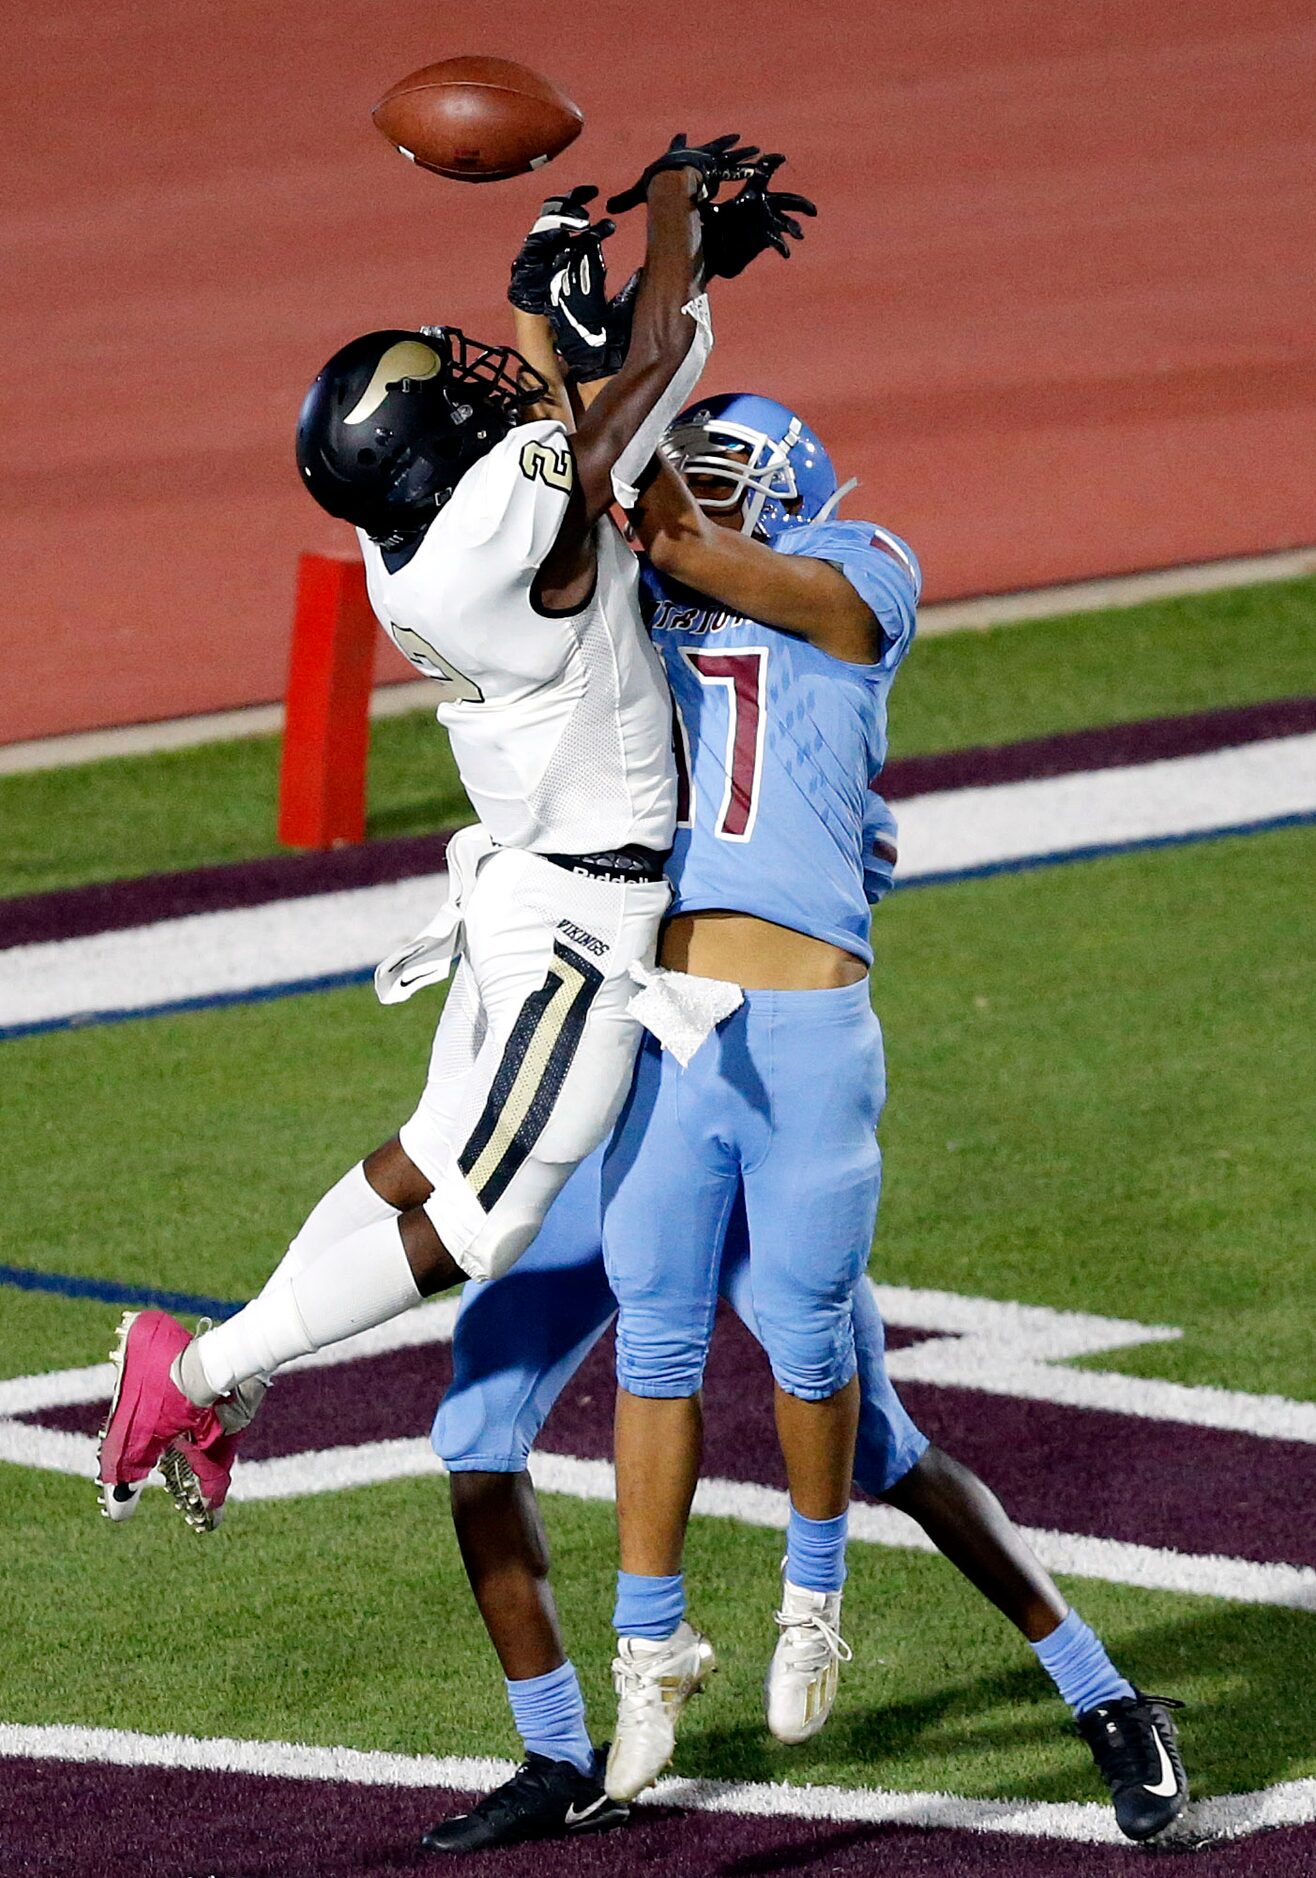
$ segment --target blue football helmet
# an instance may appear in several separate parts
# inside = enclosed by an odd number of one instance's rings
[[[731,393],[700,401],[678,416],[663,438],[664,451],[682,475],[714,479],[725,486],[725,493],[699,495],[700,506],[710,512],[727,511],[744,502],[742,531],[770,542],[788,528],[830,519],[844,495],[856,486],[856,478],[841,486],[822,440],[794,413],[778,402],[755,394]]]

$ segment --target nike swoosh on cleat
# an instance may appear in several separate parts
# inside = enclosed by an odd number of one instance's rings
[[[1154,1785],[1143,1783],[1145,1792],[1156,1797],[1170,1797],[1177,1791],[1178,1783],[1163,1741],[1157,1729],[1153,1725],[1153,1733],[1161,1765],[1162,1775],[1160,1782]]]
[[[569,1829],[579,1825],[588,1820],[607,1804],[607,1794],[600,1796],[582,1811],[577,1811],[574,1801],[570,1804],[565,1816],[564,1824]]]

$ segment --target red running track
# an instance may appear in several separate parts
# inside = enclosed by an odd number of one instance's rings
[[[533,178],[484,189],[440,183],[389,154],[367,111],[393,77],[435,56],[476,49],[519,56],[555,74],[584,104],[589,128],[553,179],[626,180],[673,129],[741,131],[792,154],[791,180],[818,198],[824,214],[789,267],[772,258],[722,292],[710,389],[754,384],[799,404],[865,486],[860,507],[914,539],[937,598],[1308,543],[1316,534],[1316,327],[1310,281],[1316,30],[1309,0],[1181,0],[1181,4],[947,0],[888,10],[864,0],[711,9],[693,0],[586,11],[514,0],[437,10],[393,0],[281,0],[278,6],[68,0],[25,17],[26,54],[5,61],[4,283],[0,311],[10,394],[0,492],[6,534],[0,741],[267,700],[282,690],[296,550],[343,540],[297,488],[289,444],[301,391],[330,350],[363,326],[446,318],[500,337],[506,263],[541,189]]]

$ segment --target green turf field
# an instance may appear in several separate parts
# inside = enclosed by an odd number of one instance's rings
[[[499,1675],[469,1602],[439,1483],[392,1484],[323,1499],[237,1509],[213,1540],[199,1540],[154,1498],[130,1528],[110,1532],[96,1516],[90,1487],[35,1475],[7,1527],[7,1603],[23,1650],[5,1663],[3,1719],[337,1744],[412,1752],[516,1754]],[[717,1639],[724,1666],[711,1697],[693,1707],[682,1735],[681,1771],[708,1776],[829,1782],[1045,1799],[1097,1798],[1090,1763],[1026,1650],[943,1561],[853,1545],[846,1631],[857,1650],[834,1721],[815,1743],[787,1753],[765,1737],[759,1704],[781,1548],[778,1535],[722,1521],[695,1520],[688,1561],[693,1616]],[[1247,1790],[1314,1771],[1316,1758],[1304,1719],[1310,1616],[1075,1581],[1066,1586],[1111,1645],[1154,1689],[1171,1688],[1193,1703],[1193,1781],[1200,1792]],[[599,1729],[609,1714],[612,1509],[551,1496],[545,1500],[559,1604]]]
[[[1306,1174],[1316,1119],[1301,1057],[1316,1017],[1310,912],[1316,830],[1298,829],[895,894],[878,914],[874,999],[886,1026],[891,1094],[883,1135],[888,1178],[873,1268],[884,1280],[1183,1326],[1184,1339],[1088,1360],[1102,1369],[1299,1398],[1316,1394],[1310,1326],[1314,1263]],[[291,1739],[413,1751],[515,1753],[497,1670],[467,1599],[439,1483],[417,1481],[235,1509],[224,1531],[199,1541],[152,1495],[131,1528],[107,1528],[82,1481],[0,1466],[0,1554],[12,1640],[0,1663],[0,1719]],[[382,1010],[364,988],[4,1043],[5,1259],[29,1267],[238,1298],[256,1288],[316,1195],[407,1112],[421,1076],[436,1000]],[[857,1653],[834,1721],[816,1743],[787,1755],[765,1739],[758,1704],[780,1541],[766,1530],[702,1518],[691,1537],[693,1612],[720,1644],[727,1668],[683,1735],[682,1771],[1052,1798],[1098,1798],[1087,1756],[1019,1641],[941,1560],[855,1545],[846,1626]],[[927,643],[895,693],[895,747],[907,753],[1303,691],[1316,582]],[[1139,1590],[1086,1578],[1065,1587],[1142,1681],[1193,1703],[1186,1733],[1197,1791],[1241,1790],[1316,1772],[1307,1688],[1314,1616],[1284,1608]],[[22,861],[8,891],[249,854],[266,849],[273,752],[254,743],[3,782]],[[600,1730],[606,1722],[613,1517],[607,1507],[555,1496],[546,1502],[560,1603]],[[0,1287],[0,1375],[98,1361],[118,1313],[110,1306]],[[433,728],[424,719],[378,727],[377,832],[442,823],[453,801],[415,789],[408,755]]]
[[[892,756],[900,757],[1138,719],[1308,693],[1316,670],[1316,579],[1308,579],[1156,602],[1134,608],[933,638],[920,642],[901,674],[891,705]],[[0,777],[0,897],[95,881],[273,853],[279,740],[262,737],[149,757],[116,759],[66,770]],[[375,836],[428,831],[470,818],[445,742],[427,711],[375,724],[370,758],[370,833]]]
[[[1313,1392],[1309,1318],[1292,1304],[1312,1278],[1299,1176],[1314,1121],[1282,1067],[1286,1041],[1312,1023],[1312,966],[1293,950],[1316,834],[1304,830],[898,895],[882,910],[876,996],[887,1025],[893,1092],[883,1136],[890,1176],[874,1269],[893,1280],[1184,1325],[1184,1341],[1104,1358],[1101,1366],[1296,1396]],[[5,1718],[266,1736],[421,1751],[512,1753],[498,1679],[467,1605],[437,1484],[397,1484],[284,1504],[240,1507],[214,1541],[196,1541],[155,1501],[129,1530],[107,1529],[83,1483],[5,1468],[4,1572],[17,1636],[0,1677]],[[19,1130],[6,1130],[11,1255],[28,1265],[240,1297],[256,1286],[313,1195],[403,1113],[420,1072],[433,1005],[381,1011],[365,989],[37,1038],[2,1046]],[[715,1698],[697,1707],[681,1760],[687,1771],[1053,1797],[1094,1797],[1084,1756],[1010,1631],[939,1561],[855,1546],[850,1605],[858,1657],[836,1725],[800,1755],[781,1757],[762,1736],[757,1697],[778,1539],[764,1531],[698,1520],[690,1564],[699,1613],[728,1655]],[[1068,1588],[1143,1679],[1193,1701],[1193,1769],[1201,1790],[1238,1790],[1316,1770],[1300,1714],[1309,1616],[1084,1581]],[[611,1511],[558,1498],[548,1502],[560,1596],[599,1716],[604,1716]],[[0,1367],[11,1374],[96,1360],[117,1313],[101,1304],[1,1291]],[[165,1583],[171,1616],[140,1626],[132,1617],[144,1583]],[[123,1677],[114,1640],[132,1627],[134,1676]],[[68,1114],[78,1115],[77,1155],[68,1158]]]

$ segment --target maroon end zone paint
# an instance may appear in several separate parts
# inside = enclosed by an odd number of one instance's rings
[[[415,1850],[420,1835],[431,1823],[469,1805],[473,1796],[432,1789],[408,1789],[238,1774],[201,1772],[0,1758],[0,1815],[7,1871],[23,1878],[351,1878],[388,1873],[390,1878],[431,1878],[446,1866]],[[1131,1846],[1086,1845],[1005,1834],[691,1812],[643,1806],[629,1827],[613,1833],[506,1849],[475,1861],[472,1870],[516,1878],[755,1878],[792,1873],[821,1878],[1146,1878],[1148,1854]],[[1192,1878],[1301,1878],[1316,1868],[1316,1826],[1278,1830],[1198,1850],[1191,1859]],[[1094,1801],[1101,1796],[1078,1742],[1071,1749],[1075,1787],[1090,1777]],[[764,1738],[763,1777],[778,1777],[788,1758]],[[697,1772],[698,1753],[688,1752],[689,1771]]]
[[[954,1455],[982,1474],[1020,1524],[1182,1550],[1316,1567],[1316,1530],[1306,1511],[1312,1456],[1310,1445],[956,1388],[906,1383],[900,1391],[917,1422]],[[279,1380],[243,1447],[244,1458],[255,1460],[426,1434],[452,1371],[450,1345],[432,1343],[349,1364],[289,1373]],[[705,1379],[706,1420],[704,1466],[706,1476],[786,1487],[773,1424],[770,1373],[762,1353],[732,1314],[722,1308]],[[538,1444],[545,1451],[607,1462],[612,1457],[613,1353],[610,1335],[597,1345],[556,1404]],[[103,1416],[103,1404],[81,1404],[19,1418],[70,1432],[94,1434]],[[889,1332],[890,1347],[905,1347],[934,1333],[896,1329]]]

